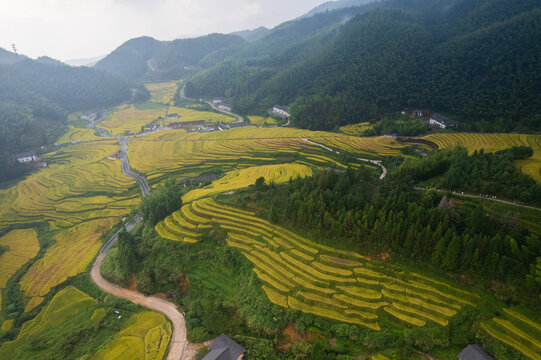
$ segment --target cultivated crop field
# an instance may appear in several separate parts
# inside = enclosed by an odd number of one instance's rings
[[[30,310],[40,303],[51,288],[84,270],[100,247],[99,236],[127,213],[139,200],[135,181],[121,173],[120,161],[109,161],[106,157],[118,150],[118,143],[101,141],[84,143],[64,148],[46,156],[49,167],[36,172],[9,189],[0,191],[0,231],[14,225],[42,222],[48,222],[50,229],[56,233],[54,237],[55,243],[48,248],[44,256],[33,264],[21,280],[21,288],[30,299],[26,306],[26,311]]]
[[[271,117],[267,117],[251,115],[248,118],[251,124],[259,126],[270,125],[277,125],[278,121],[275,119]]]
[[[541,359],[541,324],[537,323],[526,316],[516,311],[509,309],[503,309],[502,314],[489,321],[485,321],[481,323],[481,328],[491,336],[510,346],[531,359]]]
[[[114,136],[122,135],[127,132],[137,133],[140,132],[142,127],[165,115],[166,106],[161,104],[148,103],[146,104],[141,104],[131,105],[127,104],[119,106],[112,111],[104,121],[100,122],[97,126],[105,129]]]
[[[75,276],[84,271],[102,245],[99,239],[102,233],[106,231],[112,227],[116,221],[112,219],[98,219],[85,222],[58,233],[54,238],[56,240],[55,244],[48,248],[44,256],[35,262],[21,280],[21,289],[30,300],[26,306],[25,311],[29,311],[38,305],[43,301],[43,297],[49,292],[51,288],[65,281],[69,277]]]
[[[151,97],[150,101],[156,103],[169,104],[173,99],[174,95],[178,88],[178,82],[169,82],[167,83],[158,83],[146,84],[145,86],[150,93]]]
[[[131,316],[127,324],[127,328],[117,334],[111,343],[98,350],[92,359],[115,360],[113,359],[154,360],[159,360],[163,358],[167,349],[171,335],[171,326],[163,314],[147,311]]]
[[[476,150],[484,149],[487,152],[493,152],[509,148],[515,146],[526,146],[530,147],[534,150],[534,154],[531,158],[524,160],[519,160],[515,162],[516,166],[524,173],[534,178],[537,182],[541,182],[541,135],[517,134],[433,134],[422,138],[433,142],[440,148],[453,148],[458,145],[466,148],[471,154]]]
[[[336,249],[317,243],[256,217],[252,213],[219,204],[208,198],[184,205],[181,209],[155,227],[163,238],[191,243],[198,241],[202,231],[213,223],[217,223],[228,232],[228,244],[238,249],[254,266],[254,271],[263,283],[263,289],[270,300],[275,304],[343,322],[352,323],[374,330],[380,330],[380,320],[389,319],[404,325],[421,327],[430,322],[445,326],[456,313],[466,306],[475,306],[478,301],[477,295],[419,274],[406,272],[397,268],[383,265],[356,253]]]
[[[68,130],[61,138],[57,140],[57,143],[63,144],[67,143],[71,143],[73,141],[93,141],[102,140],[104,139],[95,135],[95,130],[90,128],[79,128],[72,125],[68,125]]]
[[[361,155],[367,155],[372,157],[391,156],[401,156],[400,148],[401,149],[407,145],[400,143],[393,137],[387,137],[383,136],[377,137],[365,137],[343,136],[341,137],[318,139],[314,140],[316,142],[334,149],[345,151],[349,153]]]
[[[294,178],[301,177],[312,176],[312,169],[306,165],[298,164],[277,164],[275,165],[267,165],[247,168],[239,170],[235,170],[228,173],[223,177],[202,188],[193,190],[183,196],[182,200],[186,203],[201,198],[247,187],[254,184],[259,177],[264,177],[267,182],[282,183]]]
[[[129,357],[136,359],[162,359],[168,345],[171,332],[170,325],[161,314],[146,312],[134,315],[127,321],[123,319],[117,319],[117,315],[112,313],[113,309],[109,306],[101,304],[93,298],[74,287],[69,286],[56,294],[52,299],[39,313],[35,318],[24,323],[16,339],[12,341],[5,342],[0,348],[0,359],[30,359],[51,358],[49,343],[63,350],[61,343],[68,347],[70,339],[77,339],[76,335],[89,329],[95,329],[92,337],[81,341],[91,343],[86,351],[80,347],[74,347],[75,353],[70,354],[74,358],[88,358],[89,354],[95,355],[97,350],[106,359],[116,358],[111,350],[119,349],[119,341],[127,344],[129,348],[140,350],[139,357]],[[99,323],[106,317],[113,317],[114,326]],[[62,358],[61,354],[56,353],[54,358]],[[37,346],[42,343],[48,346]]]
[[[130,139],[129,157],[131,166],[135,169],[147,175],[147,179],[152,182],[156,182],[173,174],[179,180],[198,176],[204,173],[219,172],[226,172],[264,165],[294,163],[319,168],[333,167],[344,168],[348,166],[334,159],[330,152],[303,140],[303,135],[336,136],[335,134],[282,128],[240,128],[232,130],[204,134],[189,132],[182,130],[174,130]]]
[[[205,120],[206,122],[213,123],[221,122],[226,123],[230,123],[236,121],[236,118],[220,113],[209,112],[171,106],[168,112],[170,114],[176,113],[180,117],[177,119],[166,119],[165,124],[176,122],[184,122]]]
[[[359,136],[363,135],[366,131],[373,129],[373,125],[372,125],[368,122],[362,122],[364,123],[352,124],[340,127],[339,130],[343,133],[347,135],[355,136]]]
[[[0,246],[4,246],[8,248],[8,251],[4,252],[0,257],[0,311],[2,308],[2,290],[5,288],[8,281],[23,265],[36,256],[39,250],[39,245],[36,233],[33,229],[23,229],[19,230],[13,230],[0,238]]]

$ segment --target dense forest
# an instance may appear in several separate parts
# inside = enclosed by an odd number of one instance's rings
[[[2,56],[6,61],[0,67],[0,182],[20,176],[27,168],[12,165],[10,154],[35,149],[40,146],[54,142],[66,128],[67,113],[75,111],[112,106],[131,99],[133,88],[137,88],[139,93],[148,96],[147,91],[142,87],[100,70],[83,67],[71,67],[49,58],[41,58],[34,60],[13,54],[13,56]],[[3,50],[2,53],[12,54]]]
[[[528,277],[541,253],[541,238],[520,224],[514,213],[500,216],[488,216],[481,204],[468,209],[461,208],[454,199],[432,191],[422,192],[414,189],[413,185],[418,174],[420,164],[405,162],[381,183],[368,171],[348,171],[342,174],[324,172],[312,178],[292,180],[286,187],[267,187],[260,195],[261,206],[266,209],[269,220],[287,225],[325,239],[333,239],[333,243],[362,252],[387,252],[418,263],[420,261],[431,265],[435,271],[443,269],[453,274],[467,274],[472,277],[516,284],[517,293],[505,294],[511,297],[513,302],[518,302],[523,295],[535,302],[541,290],[541,282],[529,281]],[[446,161],[437,162],[432,159],[435,167],[425,173],[445,173]],[[460,157],[462,150],[456,150],[454,154],[445,155]],[[448,166],[447,172],[452,172],[453,165]]]
[[[240,113],[262,112],[275,103],[291,104],[293,125],[305,128],[329,130],[341,125],[374,119],[380,115],[410,107],[418,107],[451,114],[463,123],[464,129],[488,131],[521,130],[536,130],[541,128],[540,103],[536,95],[541,85],[540,45],[537,39],[541,29],[539,2],[530,0],[514,1],[485,0],[444,2],[433,0],[424,2],[392,0],[322,13],[290,22],[278,27],[259,40],[249,44],[224,62],[198,73],[191,78],[187,91],[190,97],[225,96]]]

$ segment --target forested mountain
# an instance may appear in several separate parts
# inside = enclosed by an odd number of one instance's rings
[[[254,41],[259,39],[266,35],[270,31],[267,27],[262,26],[255,29],[251,30],[249,30],[239,31],[231,33],[231,35],[236,35],[242,37],[244,40],[249,41]]]
[[[202,37],[190,39],[179,39],[171,41],[159,41],[149,37],[143,37],[129,40],[116,49],[110,54],[95,64],[95,68],[106,70],[132,80],[176,80],[187,74],[190,67],[197,66],[200,61],[214,53],[241,46],[246,42],[241,37],[234,35],[212,34]],[[224,58],[218,57],[218,61]]]
[[[8,64],[16,62],[21,60],[25,57],[6,50],[2,48],[0,48],[0,64]]]
[[[61,133],[65,127],[68,112],[110,106],[132,99],[132,88],[137,86],[103,71],[86,67],[75,68],[45,57],[35,60],[24,57],[18,57],[20,60],[11,64],[0,65],[0,181],[6,180],[20,173],[19,169],[13,167],[9,154],[17,152],[31,150],[42,145],[53,142]]]
[[[261,112],[275,103],[292,104],[292,121],[294,125],[312,129],[332,129],[339,125],[373,119],[385,113],[409,107],[419,107],[447,113],[461,121],[466,129],[498,131],[541,128],[541,99],[536,95],[541,87],[541,41],[541,8],[538,2],[531,0],[512,1],[508,0],[458,0],[443,2],[436,0],[390,0],[357,7],[325,12],[283,24],[216,66],[193,76],[187,86],[187,95],[195,97],[225,96],[238,112]]]
[[[318,13],[335,10],[350,7],[355,7],[367,4],[376,1],[374,0],[341,0],[337,1],[328,1],[314,8],[301,17],[308,17]]]

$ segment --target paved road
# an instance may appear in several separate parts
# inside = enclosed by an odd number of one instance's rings
[[[472,198],[476,198],[486,200],[498,202],[510,205],[515,206],[531,209],[541,211],[541,208],[537,208],[537,207],[519,204],[509,201],[499,199],[495,199],[493,198],[474,195],[473,194],[459,193],[454,191],[434,189],[435,188],[429,188],[415,187],[417,186],[413,187],[417,190],[424,191],[435,190],[436,192],[443,193],[451,193],[455,195],[460,196]]]
[[[128,150],[127,137],[119,137],[118,139],[121,146],[121,152],[122,172],[126,175],[135,179],[139,185],[142,191],[143,196],[150,194],[150,189],[148,184],[145,178],[138,174],[132,171],[129,165],[128,155],[127,157]]]
[[[184,317],[178,310],[175,304],[159,298],[151,296],[146,296],[136,291],[122,288],[108,281],[102,276],[100,271],[103,260],[109,250],[117,240],[120,233],[125,230],[129,231],[135,227],[142,219],[141,215],[137,215],[132,222],[127,223],[125,226],[115,233],[103,247],[93,265],[90,274],[93,281],[100,289],[109,294],[129,301],[155,311],[162,313],[170,320],[173,325],[173,331],[167,360],[194,360],[198,347],[196,344],[188,344],[186,336],[187,332]],[[127,154],[128,146],[126,137],[117,138],[122,148],[121,160],[122,162],[122,170],[124,174],[133,178],[137,181],[144,196],[150,194],[150,189],[145,179],[140,175],[135,173],[130,169]]]
[[[386,177],[387,173],[387,169],[383,166],[380,160],[374,160],[361,158],[357,158],[357,160],[363,161],[365,162],[369,162],[378,166],[382,168],[382,173],[378,179],[382,180]],[[303,138],[302,140],[310,144],[324,148],[324,149],[337,154],[340,154],[340,152],[332,149],[324,145],[311,141],[307,138]]]
[[[207,105],[208,103],[214,110],[227,114],[236,118],[238,120],[233,123],[243,123],[244,121],[243,117],[237,114],[221,109],[215,105],[212,101],[207,101]]]

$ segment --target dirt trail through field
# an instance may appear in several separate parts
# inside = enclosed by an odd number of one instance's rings
[[[106,255],[105,253],[101,253],[93,264],[90,274],[93,282],[105,292],[109,294],[129,301],[133,303],[161,313],[171,320],[173,327],[173,331],[170,348],[167,360],[180,360],[178,359],[188,360],[195,359],[195,355],[197,351],[197,347],[188,343],[186,337],[186,327],[184,318],[175,305],[167,301],[157,297],[151,296],[146,296],[136,291],[122,288],[108,281],[101,275],[100,270],[101,265]]]

